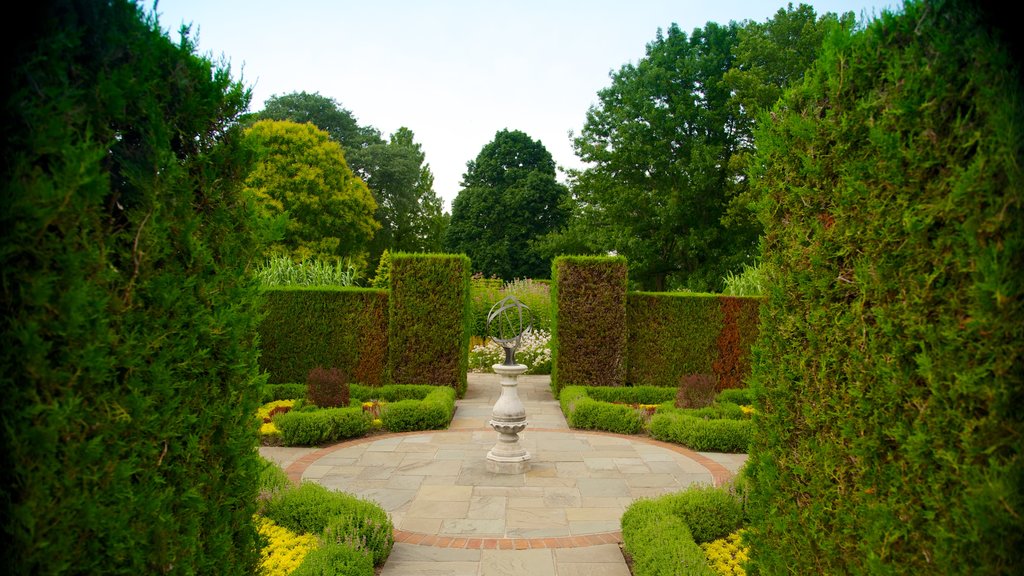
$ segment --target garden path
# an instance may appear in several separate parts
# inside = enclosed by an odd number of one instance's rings
[[[396,545],[382,571],[381,576],[426,574],[459,575],[548,575],[629,576],[619,548],[619,519],[632,500],[678,491],[694,483],[720,483],[735,474],[746,455],[702,453],[644,438],[569,429],[550,388],[549,376],[520,376],[518,389],[530,424],[520,436],[523,445],[532,455],[530,471],[520,475],[498,475],[486,471],[486,455],[498,436],[487,424],[501,389],[496,374],[470,374],[466,396],[459,400],[449,430],[372,436],[321,448],[261,448],[260,453],[280,464],[294,481],[311,481],[376,501],[389,512],[396,528]]]

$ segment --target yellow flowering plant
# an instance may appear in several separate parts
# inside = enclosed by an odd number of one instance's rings
[[[722,539],[699,545],[704,551],[710,566],[716,573],[722,576],[746,576],[743,566],[748,557],[748,548],[741,544],[742,529]]]
[[[260,571],[260,576],[287,576],[299,566],[308,553],[319,546],[319,540],[316,536],[308,534],[298,534],[278,525],[268,518],[256,516],[255,521],[260,537],[266,541],[266,545],[261,548]]]

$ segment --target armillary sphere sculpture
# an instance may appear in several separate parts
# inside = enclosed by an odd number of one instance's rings
[[[520,443],[518,434],[527,427],[525,409],[517,393],[517,377],[527,370],[527,366],[515,363],[515,352],[521,344],[523,336],[529,332],[532,326],[532,315],[528,307],[511,295],[497,302],[490,310],[487,321],[487,330],[489,337],[505,349],[505,362],[491,366],[499,376],[502,389],[501,394],[492,411],[492,418],[489,423],[499,434],[498,440],[487,456],[487,467],[490,472],[502,474],[517,474],[526,472],[529,468],[530,455]]]

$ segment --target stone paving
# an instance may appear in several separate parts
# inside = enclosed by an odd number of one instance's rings
[[[459,401],[449,430],[373,436],[322,448],[261,448],[260,453],[280,464],[294,481],[312,481],[375,501],[389,512],[396,528],[396,545],[381,575],[417,574],[629,575],[619,549],[621,512],[635,499],[675,492],[695,483],[721,483],[733,475],[745,459],[745,455],[700,453],[645,438],[570,430],[549,389],[549,376],[520,376],[518,389],[530,424],[520,436],[531,457],[531,470],[519,475],[499,475],[486,471],[486,455],[498,437],[488,424],[491,408],[501,392],[496,375],[470,374],[467,394]]]

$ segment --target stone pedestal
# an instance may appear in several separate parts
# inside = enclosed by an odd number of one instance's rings
[[[518,434],[527,427],[525,409],[517,393],[517,377],[527,370],[527,366],[519,364],[513,365],[496,364],[491,367],[500,376],[501,394],[492,411],[492,418],[489,423],[499,434],[498,440],[487,456],[487,468],[491,473],[506,474],[519,474],[529,470],[531,456],[520,444]]]

